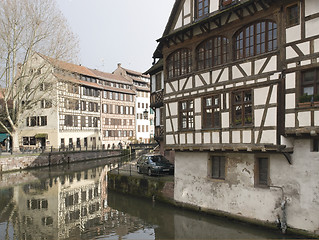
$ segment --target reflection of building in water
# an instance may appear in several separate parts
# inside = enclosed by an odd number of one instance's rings
[[[95,219],[100,219],[100,215],[102,204],[100,195],[101,191],[99,181],[104,169],[103,167],[99,167],[80,172],[72,173],[42,181],[35,183],[15,187],[14,192],[14,199],[18,207],[17,214],[18,221],[15,221],[15,232],[19,239],[56,239],[68,237],[70,232],[77,231],[76,229],[82,230]]]
[[[27,184],[23,186],[16,186],[14,189],[13,198],[17,207],[14,221],[12,221],[14,226],[14,231],[18,239],[62,239],[70,237],[74,238],[87,236],[88,237],[113,234],[115,233],[120,236],[124,236],[143,228],[143,221],[138,218],[129,216],[121,212],[111,209],[108,205],[107,196],[107,173],[109,170],[109,166],[105,166],[77,172],[73,172],[63,175],[57,177],[53,177],[34,183]]]

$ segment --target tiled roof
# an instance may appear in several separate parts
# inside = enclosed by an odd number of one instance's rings
[[[110,91],[117,92],[125,93],[135,95],[135,93],[133,90],[129,89],[117,88],[109,86],[97,84],[98,83],[89,82],[75,78],[69,75],[66,75],[58,73],[56,73],[52,74],[56,77],[60,80],[61,80],[78,84],[84,86],[92,87],[97,88],[102,90],[106,90]]]
[[[103,72],[95,69],[90,69],[95,75],[105,80],[113,81],[114,83],[114,81],[127,84],[131,83],[127,80],[127,79],[120,75],[117,75],[110,73]]]
[[[61,69],[71,72],[93,77],[97,77],[91,70],[83,66],[65,62],[42,55],[39,56],[41,56],[49,62],[49,63],[58,68]]]
[[[124,68],[123,69],[129,74],[135,75],[147,78],[150,78],[150,76],[148,75],[143,74],[143,73],[131,70]]]

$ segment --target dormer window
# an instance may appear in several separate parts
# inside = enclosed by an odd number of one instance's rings
[[[203,17],[209,13],[209,0],[195,0],[195,18],[197,18],[198,19]]]

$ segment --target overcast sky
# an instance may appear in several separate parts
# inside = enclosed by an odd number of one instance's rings
[[[144,72],[152,66],[152,56],[157,44],[156,40],[161,37],[165,28],[175,0],[75,0],[57,0],[58,5],[67,19],[73,31],[78,35],[80,42],[80,51],[79,60],[82,65],[107,72],[113,72],[117,67],[117,63],[121,63],[123,67],[140,72]]]

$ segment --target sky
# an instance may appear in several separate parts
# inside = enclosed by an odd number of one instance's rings
[[[121,63],[122,67],[140,72],[145,72],[151,67],[153,61],[152,56],[157,46],[156,40],[162,36],[175,1],[176,0],[57,0],[58,5],[68,22],[72,30],[78,36],[80,45],[79,62],[81,65],[106,72],[112,72],[117,68],[117,64]]]

